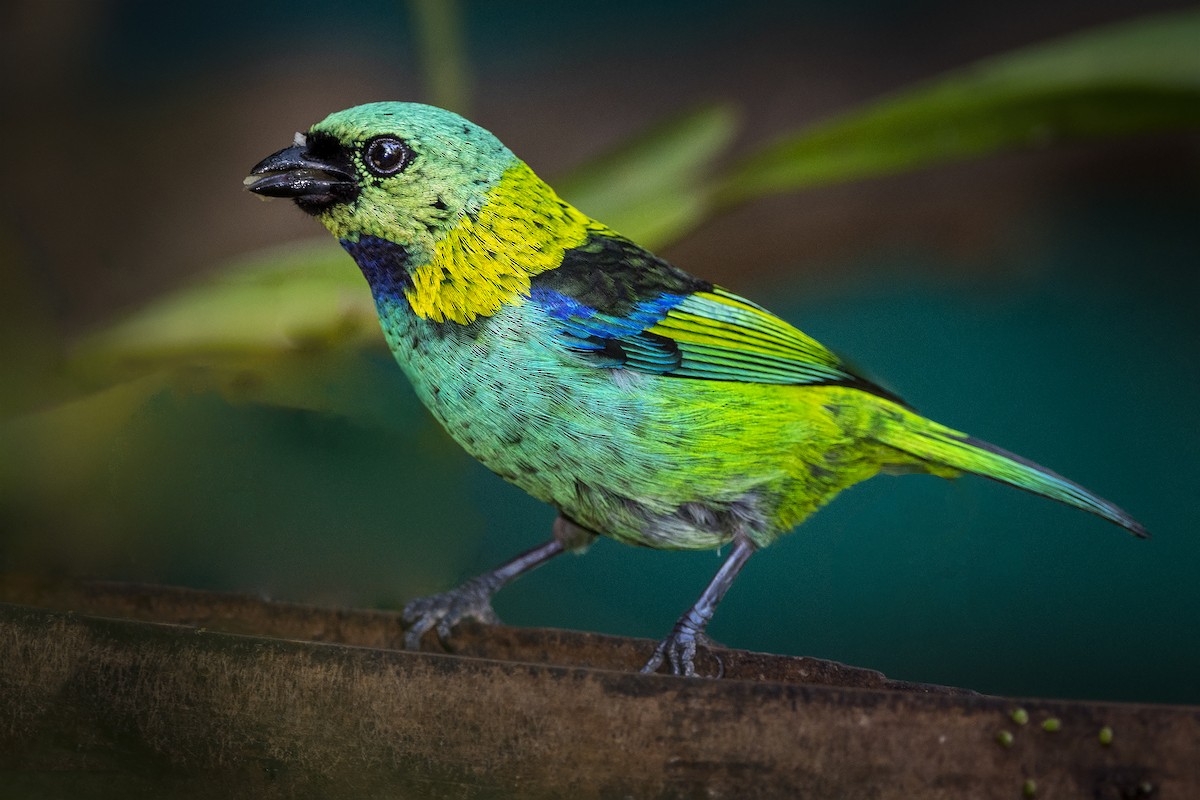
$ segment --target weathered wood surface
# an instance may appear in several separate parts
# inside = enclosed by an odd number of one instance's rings
[[[651,642],[558,631],[468,628],[455,637],[455,654],[399,651],[399,619],[388,612],[328,610],[184,590],[106,585],[50,586],[8,579],[0,587],[0,613],[0,797],[582,797],[708,797],[1019,798],[1032,787],[1036,797],[1200,797],[1200,708],[1006,699],[888,680],[878,673],[819,661],[721,650],[728,676],[720,682],[638,674]],[[1042,730],[1048,717],[1061,721],[1057,733]],[[1019,707],[1030,717],[1022,726],[1010,716]],[[1110,745],[1100,742],[1103,728],[1113,731]],[[1009,747],[997,741],[1002,731],[1012,735]]]

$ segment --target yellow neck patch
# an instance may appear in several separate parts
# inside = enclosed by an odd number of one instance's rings
[[[584,243],[589,226],[597,224],[562,200],[522,162],[515,163],[488,193],[476,217],[464,215],[447,235],[437,243],[432,260],[412,271],[412,285],[404,292],[414,312],[427,320],[466,324],[480,316],[494,315],[503,305],[520,303],[530,294],[530,277],[560,266],[565,251]]]

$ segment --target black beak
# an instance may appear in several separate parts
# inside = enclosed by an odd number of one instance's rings
[[[358,195],[358,186],[353,165],[348,156],[339,151],[313,156],[307,144],[291,146],[267,157],[256,165],[244,183],[249,191],[268,197],[293,198],[301,209],[311,214],[317,214],[336,204],[353,200]]]

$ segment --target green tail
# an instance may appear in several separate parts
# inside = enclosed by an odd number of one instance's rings
[[[1127,529],[1137,537],[1145,538],[1149,536],[1145,528],[1122,509],[1073,482],[1035,463],[988,443],[935,423],[896,405],[882,413],[882,422],[873,432],[873,437],[885,444],[929,462],[976,474],[1088,511]]]

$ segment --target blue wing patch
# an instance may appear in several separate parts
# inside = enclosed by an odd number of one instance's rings
[[[605,314],[557,291],[541,287],[533,287],[530,299],[561,324],[560,341],[570,350],[584,357],[595,366],[612,368],[623,367],[658,374],[667,374],[681,365],[680,350],[672,339],[646,331],[663,319],[670,310],[683,302],[685,296],[665,294],[651,300],[638,301],[624,316]]]

